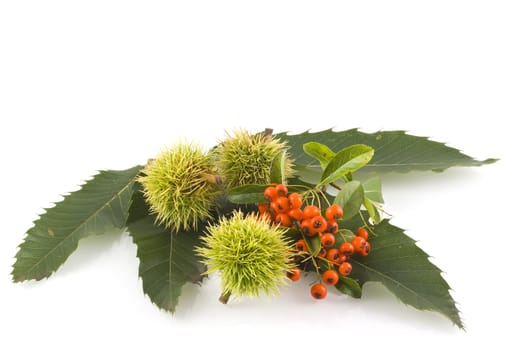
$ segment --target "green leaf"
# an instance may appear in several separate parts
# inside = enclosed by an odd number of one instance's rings
[[[374,151],[371,147],[361,144],[355,144],[344,149],[338,152],[334,158],[327,165],[323,173],[320,184],[328,184],[337,180],[365,166],[373,157]]]
[[[310,163],[310,158],[303,150],[302,145],[312,141],[323,143],[335,152],[354,144],[365,144],[375,149],[375,155],[368,165],[358,172],[358,176],[362,177],[371,173],[378,174],[397,172],[403,173],[413,171],[441,171],[454,166],[479,166],[494,163],[496,159],[477,160],[464,154],[458,150],[438,142],[432,141],[427,138],[407,134],[403,131],[382,131],[374,133],[365,133],[355,129],[336,132],[328,130],[315,133],[306,132],[301,134],[291,135],[283,133],[274,136],[288,143],[290,156],[296,163],[305,165]]]
[[[272,162],[270,170],[270,178],[272,183],[283,184],[284,184],[286,180],[285,177],[285,168],[286,152],[282,151],[275,156]]]
[[[372,201],[365,197],[363,200],[363,204],[374,224],[378,224],[381,220],[380,213],[376,206]]]
[[[297,178],[301,181],[305,183],[314,185],[318,184],[321,180],[322,170],[319,166],[310,165],[294,164],[293,168],[295,176],[294,180]],[[289,179],[291,181],[294,179]]]
[[[229,191],[228,198],[229,201],[236,204],[255,204],[266,201],[264,195],[264,191],[267,185],[244,185],[232,189]]]
[[[369,242],[372,246],[371,253],[366,257],[354,256],[350,259],[353,266],[351,277],[357,280],[362,285],[371,281],[381,282],[403,302],[421,310],[431,310],[439,312],[447,317],[460,328],[464,327],[454,301],[449,292],[450,287],[441,275],[441,270],[429,261],[429,256],[415,244],[414,240],[406,235],[402,229],[390,224],[387,219],[374,227],[374,234]],[[362,225],[361,221],[352,224],[357,227]]]
[[[310,142],[303,144],[303,151],[308,155],[318,160],[322,168],[325,169],[328,164],[336,155],[336,153],[332,151],[329,147],[321,143],[317,142]]]
[[[339,276],[339,280],[337,284],[335,286],[341,293],[349,295],[355,298],[361,298],[362,292],[361,286],[359,285],[357,281],[351,278],[342,276]]]
[[[304,237],[307,244],[309,248],[310,253],[314,256],[317,256],[321,249],[321,243],[319,235],[314,235],[316,236],[310,237],[306,236]]]
[[[364,199],[364,191],[362,186],[360,182],[356,181],[352,181],[343,185],[340,191],[335,198],[334,203],[340,205],[343,209],[343,219],[348,220],[354,216],[358,213],[360,209]]]
[[[173,232],[163,227],[156,225],[154,216],[149,215],[149,211],[140,192],[137,192],[133,199],[128,224],[128,229],[133,240],[137,247],[137,256],[139,260],[139,274],[141,278],[144,292],[160,309],[173,313],[178,303],[184,285],[188,282],[200,283],[205,269],[203,264],[199,262],[194,250],[196,246],[200,244],[198,232]]]
[[[339,246],[341,244],[345,242],[351,242],[355,235],[351,230],[343,228],[340,228],[338,232],[335,236],[335,246]]]
[[[90,235],[102,234],[117,229],[123,229],[126,222],[134,188],[135,180],[142,168],[140,165],[123,171],[102,171],[84,184],[81,189],[64,197],[64,200],[46,211],[27,232],[24,242],[19,246],[12,272],[13,281],[38,280],[48,277],[61,266],[77,247],[79,240]]]
[[[367,198],[375,202],[384,204],[384,201],[382,193],[382,183],[380,178],[378,177],[373,177],[364,182],[363,185],[365,196]]]

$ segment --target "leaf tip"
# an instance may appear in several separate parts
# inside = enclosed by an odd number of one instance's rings
[[[481,163],[485,165],[492,164],[496,163],[497,162],[501,160],[498,158],[489,158],[487,159],[486,159],[482,161],[480,161]]]

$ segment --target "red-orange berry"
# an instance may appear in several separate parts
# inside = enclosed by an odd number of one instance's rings
[[[360,253],[364,248],[366,241],[363,237],[357,236],[352,239],[351,244],[353,245],[354,249],[355,252]]]
[[[323,282],[328,285],[334,285],[338,282],[339,278],[339,277],[338,273],[334,270],[328,270],[323,273],[322,278]]]
[[[275,220],[274,220],[276,224],[279,224],[286,227],[290,227],[292,224],[291,217],[290,219],[289,215],[282,213],[280,213],[276,215]]]
[[[318,207],[317,206],[309,205],[305,207],[304,207],[303,211],[305,219],[306,218],[312,218],[320,215],[320,211]]]
[[[287,196],[288,192],[288,187],[283,184],[278,184],[275,188],[277,192],[278,196]]]
[[[272,200],[276,198],[278,196],[276,188],[273,186],[268,186],[264,191],[264,197],[268,200]]]
[[[272,214],[277,213],[278,213],[278,204],[276,202],[272,201],[269,206],[270,209]]]
[[[344,262],[339,266],[338,270],[340,275],[341,274],[343,276],[347,276],[351,273],[352,269],[352,265],[348,262]]]
[[[326,258],[330,261],[336,263],[339,261],[340,257],[339,250],[334,248],[327,250],[327,254]]]
[[[300,252],[307,252],[308,250],[308,248],[306,242],[302,239],[301,239],[297,241],[295,245],[297,251]]]
[[[347,242],[345,242],[340,245],[339,250],[340,253],[348,258],[353,255],[354,251],[354,247],[351,243]]]
[[[288,214],[291,218],[292,219],[297,221],[301,221],[303,218],[303,213],[301,209],[297,208],[292,208],[288,213]],[[293,207],[292,204],[291,207]]]
[[[258,217],[258,220],[261,221],[270,221],[272,220],[272,216],[268,213],[270,212],[266,212],[264,213],[260,213]]]
[[[262,214],[266,213],[268,211],[269,207],[268,203],[259,203],[258,206],[259,213]]]
[[[362,248],[358,253],[362,256],[368,256],[368,255],[370,252],[371,247],[369,242],[365,241]]]
[[[294,282],[299,280],[301,276],[301,271],[299,268],[295,267],[294,266],[291,270],[286,273],[287,277],[292,281]]]
[[[312,225],[312,221],[310,219],[306,219],[301,221],[301,229],[304,234],[310,237],[311,237],[317,234]]]
[[[327,254],[327,250],[326,249],[322,247],[319,252],[318,255],[318,257],[325,258]]]
[[[343,209],[340,205],[336,204],[333,205],[326,209],[325,215],[328,220],[335,220],[339,219],[343,217]]]
[[[288,196],[290,203],[290,204],[293,209],[301,209],[303,202],[301,195],[297,193],[293,193]]]
[[[368,230],[363,227],[360,227],[357,231],[356,235],[365,239],[366,240],[368,240],[369,235]]]
[[[319,283],[312,285],[310,292],[313,298],[319,300],[324,299],[327,295],[327,288],[323,285]]]
[[[322,235],[320,239],[322,247],[329,248],[335,245],[335,238],[333,234],[327,233],[326,233]]]
[[[271,204],[271,208],[277,213],[284,213],[288,212],[289,208],[289,202],[288,198],[284,197],[277,197]],[[274,206],[272,205],[275,204]]]
[[[327,225],[327,227],[325,231],[326,232],[334,234],[338,233],[339,229],[339,227],[338,223],[334,220],[328,220]]]
[[[312,218],[312,225],[315,231],[320,233],[325,231],[327,227],[327,222],[325,218],[319,215]]]

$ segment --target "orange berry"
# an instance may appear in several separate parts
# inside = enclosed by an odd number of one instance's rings
[[[264,197],[268,200],[272,200],[276,198],[278,196],[276,188],[273,186],[268,186],[264,191]]]
[[[301,229],[304,235],[311,237],[317,234],[312,225],[312,221],[310,219],[306,219],[301,221]]]
[[[339,261],[340,257],[339,250],[334,248],[327,250],[327,259],[332,262],[335,263],[336,263]]]
[[[258,205],[259,213],[262,214],[266,213],[268,211],[269,207],[268,203],[259,203]]]
[[[288,192],[288,187],[283,184],[278,184],[275,188],[277,192],[278,196],[287,196]]]
[[[328,270],[323,273],[322,278],[323,282],[328,285],[334,285],[338,282],[339,278],[339,277],[338,273],[334,270]]]
[[[353,245],[354,249],[355,252],[360,253],[365,247],[366,240],[363,237],[357,236],[352,239],[351,244]]]
[[[327,254],[327,250],[326,249],[322,247],[319,252],[318,255],[318,257],[325,258]]]
[[[287,198],[285,197],[278,197],[273,201],[271,202],[270,207],[275,213],[286,213],[289,209],[289,202]]]
[[[324,299],[327,295],[327,288],[323,285],[319,283],[312,285],[310,292],[313,298],[319,300]]]
[[[291,270],[286,273],[287,277],[292,281],[294,282],[299,280],[301,276],[301,271],[299,268],[295,267],[294,266]]]
[[[301,195],[297,193],[294,193],[290,194],[288,198],[289,198],[290,204],[293,209],[301,209],[303,203]]]
[[[339,219],[343,217],[343,209],[340,205],[336,204],[333,205],[326,209],[325,215],[328,220],[335,220]]]
[[[297,241],[295,245],[297,251],[300,252],[307,252],[308,250],[308,248],[306,242],[302,239],[301,239]]]
[[[353,255],[354,251],[354,247],[351,243],[347,242],[345,242],[340,245],[339,250],[340,254],[347,257],[348,258]]]
[[[332,247],[335,243],[335,239],[334,235],[329,233],[326,233],[321,236],[320,240],[323,247],[328,248]]]
[[[368,240],[369,235],[368,230],[363,227],[360,227],[357,231],[356,235],[365,239],[366,240]]]
[[[338,269],[339,273],[343,276],[347,276],[351,273],[352,269],[352,265],[348,262],[343,262],[339,267]]]
[[[297,221],[301,221],[303,218],[303,213],[301,209],[297,208],[292,208],[288,213],[288,214],[291,218],[292,219]],[[292,204],[291,207],[293,207]]]
[[[272,216],[268,213],[270,212],[266,212],[264,213],[260,213],[258,217],[258,220],[261,221],[272,221]]]
[[[305,207],[304,207],[303,211],[305,219],[306,218],[312,218],[320,215],[320,211],[318,207],[317,206],[309,205]]]
[[[339,227],[338,223],[334,220],[328,220],[327,225],[327,227],[325,231],[326,232],[334,234],[338,233],[339,229]]]
[[[371,246],[369,242],[365,241],[365,242],[361,250],[361,251],[357,252],[362,256],[368,256],[368,255],[370,252]]]
[[[312,225],[315,231],[320,233],[325,231],[327,227],[327,222],[325,218],[319,215],[312,218]]]
[[[280,213],[276,215],[275,220],[274,220],[276,224],[279,224],[286,227],[290,227],[292,224],[291,217],[290,219],[289,215],[282,213]]]

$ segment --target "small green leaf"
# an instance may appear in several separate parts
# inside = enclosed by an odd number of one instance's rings
[[[320,166],[308,165],[307,166],[299,164],[294,164],[293,168],[295,177],[308,184],[317,185],[321,180],[322,170]]]
[[[357,144],[348,147],[340,151],[336,155],[328,164],[323,173],[320,185],[328,184],[341,178],[348,174],[356,171],[366,165],[373,157],[374,151],[371,147],[361,144]]]
[[[362,257],[355,255],[350,259],[353,269],[351,277],[358,281],[362,286],[366,283],[372,281],[380,282],[392,292],[403,302],[421,310],[431,310],[439,312],[446,316],[459,328],[463,328],[463,324],[460,318],[459,312],[452,297],[449,293],[450,287],[441,275],[441,270],[429,261],[429,256],[417,246],[415,241],[406,235],[402,229],[390,224],[388,220],[384,220],[379,224],[373,227],[374,235],[368,240],[372,247],[368,257]],[[361,218],[357,217],[348,225],[354,228],[362,226]]]
[[[342,276],[339,276],[339,280],[337,284],[335,286],[341,293],[349,295],[355,298],[361,298],[362,294],[362,290],[360,285],[359,285],[357,281],[351,278]]]
[[[379,211],[375,205],[372,201],[365,197],[363,200],[363,204],[374,224],[378,224],[381,220],[380,214]]]
[[[303,145],[303,151],[310,156],[318,160],[322,168],[325,169],[330,161],[336,156],[336,153],[332,151],[329,147],[321,143],[317,142],[308,142]]]
[[[335,198],[334,203],[340,205],[343,209],[344,213],[343,218],[344,220],[348,220],[354,216],[358,213],[360,209],[364,199],[364,191],[362,186],[360,182],[356,181],[352,181],[343,185],[340,191]]]
[[[234,188],[229,191],[228,198],[229,201],[236,204],[255,204],[266,201],[263,193],[267,185],[245,185]]]
[[[133,240],[137,247],[137,256],[139,260],[139,275],[142,279],[143,291],[160,309],[173,313],[175,310],[182,292],[182,287],[188,282],[197,283],[201,282],[205,268],[195,254],[195,247],[200,244],[200,232],[174,232],[155,224],[155,217],[149,214],[149,210],[146,205],[141,192],[137,192],[133,199],[128,222],[128,229]]]
[[[285,167],[286,153],[287,152],[283,151],[276,155],[272,162],[270,170],[270,175],[271,183],[283,184],[286,183],[285,174]]]
[[[58,203],[39,218],[28,232],[16,255],[16,261],[13,266],[12,276],[15,283],[27,280],[40,280],[49,276],[61,266],[77,247],[80,240],[87,236],[101,234],[124,228],[135,187],[135,180],[143,166],[137,166],[123,171],[102,171],[84,184],[81,189],[64,197],[63,201]]]
[[[319,235],[316,235],[312,237],[305,236],[305,240],[309,248],[310,253],[314,256],[317,256],[321,249],[321,244]]]
[[[364,193],[365,191],[365,197],[375,202],[384,204],[384,201],[382,193],[382,185],[381,178],[377,177],[374,177],[369,179],[363,183]]]
[[[291,135],[283,133],[274,136],[279,139],[286,142],[289,147],[290,157],[298,164],[307,164],[311,161],[309,157],[303,150],[303,144],[313,141],[322,143],[336,152],[352,144],[365,144],[375,149],[375,155],[368,165],[357,173],[359,177],[368,177],[372,174],[380,174],[394,172],[406,173],[412,171],[441,171],[454,166],[479,166],[494,163],[496,159],[477,160],[459,151],[442,143],[430,140],[426,137],[422,137],[410,135],[403,131],[381,131],[374,133],[367,133],[354,129],[336,132],[329,130],[313,133],[307,132]]]
[[[345,242],[351,242],[355,235],[351,230],[347,229],[340,228],[338,232],[335,236],[336,241],[335,242],[335,246],[339,246],[341,244]]]

